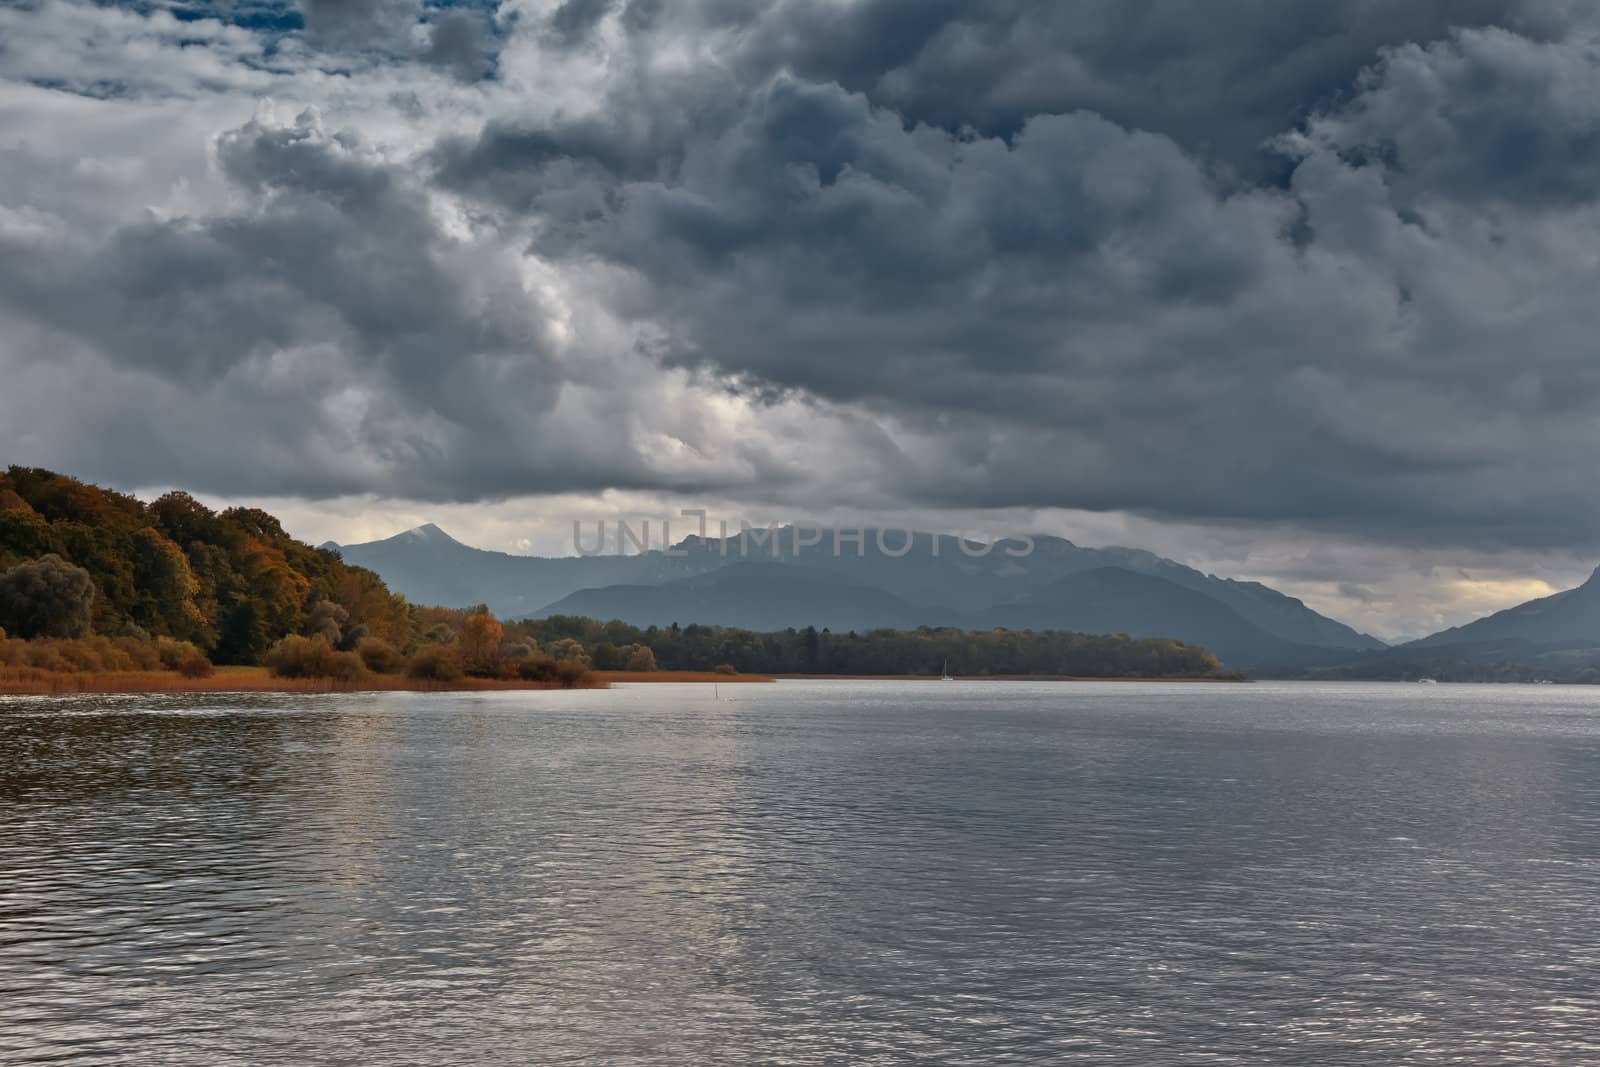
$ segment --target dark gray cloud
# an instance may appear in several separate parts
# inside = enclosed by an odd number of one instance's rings
[[[239,363],[284,348],[334,341],[407,390],[430,391],[455,371],[443,351],[467,359],[484,348],[515,351],[529,370],[540,366],[538,335],[512,319],[479,312],[449,269],[450,243],[437,232],[422,191],[365,153],[349,135],[327,135],[307,113],[292,127],[267,127],[253,122],[219,138],[215,151],[223,175],[250,197],[248,210],[228,215],[135,224],[116,229],[102,244],[65,245],[15,240],[1,245],[4,300],[117,355],[119,363],[165,376],[205,381],[225,376]],[[462,398],[467,407],[450,414],[469,417],[470,398]]]
[[[1507,31],[1454,34],[1449,39],[1395,49],[1361,79],[1360,90],[1348,106],[1314,119],[1309,137],[1350,161],[1383,163],[1388,183],[1402,202],[1412,206],[1430,202],[1499,203],[1512,210],[1578,206],[1593,203],[1600,188],[1600,65],[1592,46],[1547,47]]]
[[[461,82],[475,82],[493,70],[493,54],[489,33],[482,15],[476,11],[456,9],[442,12],[431,21],[428,30],[428,46],[424,56],[427,62],[445,69]]]
[[[421,9],[420,0],[299,0],[308,34],[322,46],[357,49],[392,47],[396,42],[403,41],[411,27],[415,25]]]
[[[1068,4],[1021,0],[864,0],[841,4],[793,0],[673,5],[670,23],[647,21],[637,33],[678,38],[738,28],[729,56],[744,83],[762,83],[781,70],[817,83],[835,83],[912,121],[1006,136],[1037,115],[1090,109],[1121,125],[1160,132],[1211,159],[1250,168],[1261,166],[1260,144],[1341,97],[1384,48],[1442,39],[1454,28],[1503,27],[1541,41],[1561,36],[1574,20],[1574,5],[1561,0],[1409,0],[1225,0],[1201,5],[1178,0],[1097,0]],[[574,0],[569,5],[594,15],[610,5]]]
[[[1600,398],[1600,375],[1582,355],[1594,316],[1571,287],[1526,304],[1531,277],[1565,278],[1591,261],[1575,248],[1549,247],[1539,226],[1594,225],[1597,186],[1587,176],[1597,57],[1582,39],[1561,37],[1562,8],[1538,4],[1414,5],[1401,17],[1364,5],[1142,5],[1096,20],[1072,6],[861,3],[841,9],[776,5],[740,29],[739,55],[781,55],[793,73],[712,72],[699,81],[622,82],[601,114],[559,124],[496,125],[442,150],[441,180],[538,222],[541,254],[614,262],[644,283],[630,311],[660,328],[660,358],[889,414],[926,439],[896,470],[895,492],[952,506],[1057,505],[1385,529],[1386,536],[1560,543],[1600,534],[1600,509],[1572,498],[1579,466],[1596,458],[1580,429]],[[952,84],[919,66],[951,34],[970,44],[999,37],[1053,57],[1068,81],[1076,63],[1108,94],[1095,111],[1071,93],[1019,103],[994,134],[954,127],[983,116],[943,114],[918,87]],[[1242,184],[1204,144],[1256,144],[1274,132],[1284,181]],[[1473,204],[1491,194],[1508,205],[1497,232],[1484,231]],[[1447,29],[1452,23],[1498,19],[1528,32]],[[1170,63],[1171,92],[1141,94]],[[1531,454],[1564,456],[1530,480]],[[1377,52],[1415,32],[1445,37]],[[1189,110],[1213,125],[1197,135]],[[1537,370],[1518,356],[1536,344]]]
[[[1600,462],[1595,243],[1600,236],[1600,73],[1589,6],[1552,0],[1230,0],[1173,2],[585,0],[505,6],[497,77],[481,80],[491,45],[476,14],[317,0],[306,8],[311,44],[347,47],[377,26],[411,35],[359,75],[328,75],[292,40],[274,55],[290,76],[238,61],[210,126],[207,165],[111,211],[87,204],[133,147],[92,173],[29,142],[1,165],[0,302],[12,329],[9,371],[44,383],[39,356],[57,342],[124,377],[128,406],[98,424],[131,434],[143,404],[186,393],[276,442],[251,466],[225,447],[184,468],[213,486],[314,494],[366,490],[431,500],[612,487],[727,491],[751,499],[956,508],[1055,507],[1136,513],[1195,523],[1294,524],[1389,543],[1577,548],[1600,537],[1588,473]],[[337,109],[337,121],[239,124],[239,102],[272,92]],[[222,75],[188,55],[187,91],[199,100]],[[214,29],[219,55],[255,56],[244,31]],[[165,438],[144,453],[182,464]],[[314,386],[284,384],[314,365]]]
[[[588,39],[598,25],[617,5],[616,0],[562,0],[561,4],[548,16],[548,28],[559,44],[568,45],[583,43]]]

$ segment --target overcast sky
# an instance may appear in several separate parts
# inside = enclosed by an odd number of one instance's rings
[[[128,490],[180,486],[215,501],[266,502],[307,539],[366,540],[429,519],[486,548],[565,551],[572,519],[707,506],[732,517],[932,524],[998,534],[1028,529],[1149,548],[1221,574],[1262,579],[1380,636],[1417,635],[1583,579],[1600,559],[1600,16],[1587,0],[535,0],[440,7],[411,0],[208,0],[117,4],[24,0],[0,6],[0,461],[45,465]]]

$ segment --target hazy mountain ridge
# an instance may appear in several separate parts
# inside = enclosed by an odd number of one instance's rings
[[[672,552],[545,559],[472,549],[430,524],[383,541],[341,548],[346,560],[372,569],[415,602],[462,605],[483,602],[506,617],[564,614],[612,615],[636,622],[700,622],[779,629],[813,625],[841,630],[930,625],[1031,627],[1169,637],[1203,645],[1233,665],[1266,675],[1399,680],[1422,677],[1476,681],[1585,680],[1600,676],[1600,570],[1585,585],[1393,648],[1308,608],[1304,603],[1267,586],[1209,575],[1146,551],[1127,548],[1083,548],[1061,538],[1035,537],[1031,553],[1022,542],[1004,542],[983,556],[969,556],[950,535],[917,534],[903,557],[904,536],[888,531],[881,549],[875,531],[865,531],[861,548],[847,536],[836,556],[831,532],[823,531],[820,544],[795,546],[810,534],[787,527],[761,541],[687,537]],[[695,578],[732,571],[711,582],[696,583]],[[789,581],[785,568],[799,572],[799,581]]]
[[[705,573],[660,584],[629,584],[581,590],[545,607],[538,616],[572,615],[598,619],[617,619],[638,626],[698,622],[765,633],[809,626],[841,633],[882,629],[913,629],[922,625],[959,625],[962,620],[946,608],[917,608],[894,594],[818,568],[773,563],[736,562]]]
[[[893,556],[904,540],[897,530],[885,534],[891,552],[881,550],[877,530],[864,531],[862,554],[849,542],[836,555],[831,531],[822,531],[821,543],[795,552],[794,527],[779,530],[780,559],[844,571],[893,592],[910,602],[940,605],[963,611],[988,608],[1008,601],[1068,575],[1110,567],[1152,575],[1219,600],[1258,627],[1293,645],[1364,650],[1385,648],[1382,641],[1319,614],[1296,599],[1258,583],[1216,577],[1144,550],[1117,547],[1083,548],[1063,538],[1033,536],[1031,550],[1020,540],[1001,541],[986,555],[974,556],[962,551],[954,535],[915,534],[912,551],[902,558]],[[685,541],[700,551],[743,558],[736,538]],[[758,549],[746,541],[746,549],[752,557]]]
[[[395,588],[417,602],[462,605],[481,602],[507,617],[564,614],[613,617],[638,625],[698,622],[761,630],[813,626],[841,631],[928,625],[1057,629],[1173,638],[1205,646],[1235,664],[1254,666],[1332,661],[1384,645],[1261,584],[1219,578],[1141,550],[1121,548],[1088,549],[1053,536],[1002,542],[982,554],[974,543],[966,552],[952,535],[867,531],[856,542],[851,531],[835,543],[833,531],[788,527],[741,538],[685,538],[670,552],[554,558],[519,556],[467,547],[431,524],[382,541],[341,547],[344,558],[383,574]]]
[[[1478,620],[1389,649],[1368,653],[1337,664],[1323,664],[1313,672],[1318,677],[1371,680],[1414,680],[1422,678],[1464,682],[1523,682],[1546,681],[1591,684],[1600,683],[1600,570],[1595,573],[1584,585],[1496,612]]]
[[[1557,644],[1576,641],[1592,641],[1600,645],[1600,568],[1584,585],[1543,598],[1536,599],[1490,615],[1463,626],[1452,628],[1410,643],[1404,647],[1416,649],[1511,641],[1532,644]]]

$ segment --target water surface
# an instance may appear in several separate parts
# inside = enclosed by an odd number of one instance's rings
[[[1306,1064],[1600,1064],[1600,691],[1554,687],[960,684],[822,683],[624,688],[607,692],[0,699],[0,1060],[9,1063],[312,1064]]]

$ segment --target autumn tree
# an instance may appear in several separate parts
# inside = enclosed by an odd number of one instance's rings
[[[469,674],[481,676],[491,676],[498,673],[501,660],[501,646],[504,636],[503,626],[488,611],[482,610],[469,615],[465,621],[459,641],[459,652],[463,668]]]

